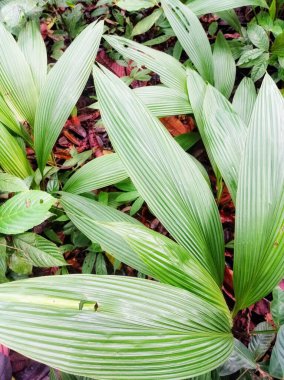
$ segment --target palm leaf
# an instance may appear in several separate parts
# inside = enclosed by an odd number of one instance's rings
[[[248,6],[250,5],[255,6],[259,6],[267,8],[267,4],[265,0],[218,0],[220,1],[212,0],[206,0],[206,2],[203,0],[187,0],[186,3],[195,14],[200,15],[211,13],[216,13],[221,11],[225,11],[230,9],[237,8],[244,6]]]
[[[46,81],[40,94],[39,102],[36,113],[34,130],[35,148],[38,164],[42,172],[52,149],[67,119],[75,105],[85,86],[91,72],[92,68],[97,52],[103,30],[103,22],[98,23],[94,22],[84,29],[69,47],[54,66],[49,72]]]
[[[180,379],[198,375],[213,369],[226,360],[233,348],[233,338],[230,331],[231,321],[225,318],[222,311],[184,290],[147,280],[109,276],[69,275],[37,278],[0,285],[0,339],[1,343],[31,358],[69,373],[99,379],[141,379],[145,380],[168,379]]]
[[[233,107],[235,110],[241,117],[246,124],[249,125],[250,120],[257,96],[255,87],[254,83],[251,78],[244,78],[238,86],[234,95],[233,102]]]
[[[210,189],[195,162],[172,138],[158,119],[153,117],[146,108],[126,85],[107,70],[102,71],[95,69],[94,74],[98,97],[101,108],[102,117],[112,142],[125,167],[138,191],[147,204],[176,240],[197,258],[212,275],[220,285],[222,281],[224,263],[223,248],[223,234],[217,208]]]
[[[271,77],[267,75],[264,80],[254,108],[249,127],[248,135],[240,168],[236,206],[235,256],[234,257],[234,286],[236,298],[235,312],[252,304],[265,296],[279,283],[283,276],[284,258],[283,254],[284,242],[283,226],[284,204],[284,182],[283,151],[284,137],[283,120],[284,116],[283,105],[283,99],[281,94]]]

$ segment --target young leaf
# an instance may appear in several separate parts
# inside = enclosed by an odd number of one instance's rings
[[[188,250],[203,265],[219,284],[222,283],[224,263],[224,250],[223,235],[218,211],[210,189],[194,160],[182,150],[159,121],[151,115],[147,109],[124,83],[118,78],[107,70],[101,71],[95,67],[94,72],[95,82],[103,120],[113,144],[125,167],[138,191],[154,213],[176,240]]]
[[[13,37],[5,28],[1,22],[0,24],[0,38],[1,42],[0,47],[0,92],[9,106],[16,114],[20,121],[24,122],[26,121],[31,125],[33,125],[38,98],[37,92],[34,83],[30,68],[21,50]]]
[[[213,60],[211,47],[206,34],[200,22],[197,17],[188,7],[184,5],[178,0],[161,0],[161,3],[167,17],[180,43],[194,65],[204,80],[205,80],[212,84],[214,80],[213,65]]]
[[[64,187],[64,191],[70,192],[74,194],[78,194],[98,189],[104,187],[112,185],[121,181],[129,177],[121,161],[117,154],[110,154],[92,160],[82,167],[82,168],[75,172],[75,174],[69,178]]]
[[[4,203],[0,208],[0,233],[5,234],[18,234],[24,232],[41,223],[51,215],[48,211],[55,201],[55,199],[45,192],[33,190],[35,191],[27,191],[18,194]]]
[[[29,263],[37,267],[41,267],[48,268],[50,267],[67,265],[59,249],[55,244],[48,240],[34,233],[23,233],[25,234],[16,235],[13,240],[15,247],[19,249],[18,254],[22,257]]]
[[[271,77],[266,75],[257,98],[251,119],[245,148],[240,166],[236,207],[236,220],[234,266],[234,287],[236,299],[235,312],[249,306],[268,294],[282,279],[284,260],[283,252],[284,240],[283,225],[284,203],[284,178],[283,155],[284,134],[283,123],[284,114],[283,105],[283,99],[281,94]]]
[[[47,54],[45,44],[41,35],[38,21],[34,20],[27,22],[20,32],[18,39],[18,43],[23,53],[30,68],[33,78],[35,86],[39,95],[42,88],[45,82],[47,74]]]
[[[147,32],[155,23],[163,13],[163,10],[161,9],[156,9],[148,16],[139,21],[134,27],[131,34],[133,36],[139,35]]]
[[[212,370],[225,361],[232,351],[233,345],[230,320],[224,317],[224,312],[209,304],[203,299],[181,289],[147,280],[114,276],[68,275],[36,278],[0,285],[0,339],[1,343],[26,356],[68,373],[100,379],[121,380],[135,380],[142,376],[146,380],[160,380],[186,378],[199,375]]]
[[[104,36],[104,39],[116,50],[125,57],[132,60],[141,66],[145,66],[159,75],[162,83],[171,88],[178,90],[178,91],[186,94],[186,74],[184,66],[179,61],[167,54],[132,41],[122,37],[112,36]]]
[[[267,8],[267,4],[265,0],[218,0],[220,1],[212,0],[187,0],[186,3],[191,10],[197,15],[201,15],[209,13],[214,13],[244,6],[248,6],[250,5],[255,6],[259,6]]]
[[[98,22],[94,22],[84,29],[76,39],[72,43],[50,71],[47,76],[46,81],[40,94],[39,102],[36,113],[34,130],[35,148],[38,164],[41,171],[43,170],[53,147],[67,119],[75,105],[85,86],[90,74],[97,52],[103,30],[103,21]]]
[[[231,50],[222,32],[219,32],[217,36],[216,41],[214,47],[213,55],[214,73],[214,82],[215,86],[226,98],[230,97],[235,82],[236,72],[236,67],[234,58],[233,58]]]
[[[32,175],[33,173],[32,169],[29,162],[26,157],[16,138],[10,134],[4,126],[0,122],[0,165],[7,173],[11,174],[20,178],[26,178]]]
[[[232,104],[234,109],[239,115],[245,123],[247,125],[249,125],[250,120],[256,99],[257,95],[254,83],[250,78],[245,77],[240,83],[235,93]]]

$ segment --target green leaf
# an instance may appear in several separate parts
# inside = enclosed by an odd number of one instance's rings
[[[267,352],[270,347],[271,344],[275,337],[275,335],[274,331],[272,327],[269,323],[265,322],[262,322],[257,325],[253,331],[256,334],[251,337],[248,348],[252,353],[256,361],[262,358],[263,355]],[[260,334],[262,333],[260,332],[265,332],[270,331],[271,329],[271,334],[267,333]]]
[[[21,136],[23,135],[23,132],[21,127],[14,114],[8,106],[3,97],[0,94],[0,122],[2,123],[12,131],[17,134]]]
[[[224,36],[220,31],[217,36],[216,41],[214,47],[213,55],[214,73],[214,83],[216,88],[227,98],[229,98],[233,89],[235,81],[236,73],[236,68],[235,61],[232,55],[231,49]]]
[[[213,276],[219,284],[222,282],[224,262],[224,249],[223,234],[217,207],[210,189],[194,160],[187,154],[182,149],[174,140],[158,119],[154,118],[147,109],[124,83],[106,69],[102,71],[95,68],[94,73],[96,88],[101,108],[102,117],[113,145],[138,191],[153,212],[175,239],[195,256]]]
[[[132,216],[136,214],[142,207],[144,203],[144,199],[143,198],[139,196],[133,203],[130,210],[130,216]]]
[[[269,49],[269,39],[267,34],[265,30],[260,26],[256,24],[250,24],[247,29],[248,37],[253,44],[255,46],[260,49],[264,51],[268,51]]]
[[[284,204],[284,183],[283,150],[284,139],[283,120],[284,116],[283,103],[283,97],[271,77],[266,75],[257,98],[251,119],[244,152],[240,166],[236,207],[235,245],[234,260],[234,287],[236,299],[235,312],[249,306],[270,293],[283,277],[283,268],[284,262],[283,249],[284,241],[283,226]]]
[[[214,369],[228,358],[233,348],[233,341],[229,319],[224,318],[224,313],[204,300],[184,290],[147,280],[114,276],[68,275],[36,278],[0,285],[0,339],[1,343],[26,356],[69,373],[100,379],[136,379],[142,376],[146,380],[186,378],[199,375]]]
[[[134,61],[140,66],[145,66],[159,75],[162,83],[169,87],[177,90],[186,94],[186,74],[184,66],[179,61],[167,54],[132,41],[122,37],[112,36],[104,36],[104,39],[116,50],[125,57]]]
[[[269,53],[264,53],[257,61],[253,67],[251,73],[251,77],[254,82],[255,82],[264,76],[266,72],[268,66],[269,60]]]
[[[18,234],[24,232],[46,220],[51,215],[48,211],[55,201],[55,199],[45,192],[35,190],[33,191],[28,191],[20,193],[16,195],[4,203],[0,208],[0,233],[5,234]]]
[[[283,289],[278,286],[273,290],[273,299],[270,306],[273,319],[273,320],[276,325],[280,325],[284,324],[284,293]]]
[[[204,101],[204,115],[206,140],[215,162],[216,162],[228,188],[234,203],[236,202],[236,196],[237,192],[239,171],[241,158],[243,153],[247,134],[247,127],[238,115],[233,109],[229,101],[219,92],[213,87],[208,85]]]
[[[281,379],[283,379],[284,375],[284,326],[281,326],[278,332],[276,342],[274,347],[272,351],[271,358],[269,366],[269,372],[271,376]]]
[[[160,85],[150,86],[140,87],[133,90],[140,100],[144,103],[154,116],[161,117],[184,114],[192,114],[192,109],[189,102],[188,97],[185,93],[180,91],[173,88],[168,88],[164,86]]]
[[[175,137],[175,141],[177,141],[180,146],[186,151],[190,149],[192,147],[200,140],[200,136],[198,133],[194,132],[189,132],[191,133],[186,133],[179,135]]]
[[[6,241],[4,237],[0,237],[0,283],[6,282],[8,281],[6,277],[7,265],[7,260],[6,245]]]
[[[150,15],[146,17],[141,19],[134,27],[131,34],[133,36],[139,35],[147,32],[155,23],[163,13],[163,10],[159,8],[159,9],[154,10]]]
[[[19,249],[18,254],[22,257],[29,263],[37,267],[43,267],[45,268],[57,266],[62,266],[67,264],[62,255],[59,249],[55,244],[48,240],[34,233],[26,233],[17,235],[13,238],[14,246]]]
[[[43,171],[51,151],[67,119],[75,105],[85,86],[91,72],[92,68],[97,52],[103,30],[103,21],[98,22],[94,22],[84,29],[76,39],[72,43],[50,71],[49,71],[46,81],[40,94],[39,103],[37,107],[34,130],[35,148],[39,169]]]
[[[64,187],[64,191],[70,192],[76,194],[87,192],[108,186],[112,185],[121,181],[129,177],[121,161],[117,154],[110,154],[94,159],[86,164],[80,169],[76,171],[74,175],[69,178]]]
[[[234,95],[233,101],[232,103],[233,107],[245,123],[247,125],[249,125],[250,120],[257,96],[255,86],[253,81],[249,78],[244,77],[240,83]]]
[[[238,62],[238,66],[249,67],[253,66],[256,59],[263,55],[263,50],[258,48],[254,48],[256,49],[247,50],[243,52]]]
[[[220,11],[216,12],[217,16],[218,16],[223,20],[226,22],[236,30],[237,32],[242,33],[242,27],[239,19],[236,13],[233,9],[227,9],[229,10]],[[217,4],[217,2],[214,3]]]
[[[9,269],[10,269],[17,274],[21,276],[28,276],[32,274],[32,264],[26,261],[22,256],[17,253],[13,253],[10,257],[9,262]]]
[[[0,122],[0,165],[7,173],[11,174],[20,178],[26,178],[32,175],[33,173],[32,169],[29,162],[26,157],[16,138],[10,134],[4,126]]]
[[[155,0],[117,0],[116,3],[117,6],[124,10],[126,10],[130,12],[135,11],[137,11],[143,9],[151,8],[156,5],[157,5],[157,1]]]
[[[284,57],[284,31],[279,35],[277,36],[271,48],[271,52],[279,57]]]
[[[212,0],[187,0],[186,3],[195,14],[200,15],[211,13],[216,13],[221,11],[225,11],[230,9],[237,8],[244,6],[248,6],[250,5],[255,6],[259,6],[267,8],[266,0],[218,0],[220,1]]]
[[[7,173],[0,173],[0,192],[8,192],[6,193],[19,192],[29,190],[29,187],[26,181]]]
[[[1,22],[0,24],[0,38],[1,42],[0,47],[0,92],[9,106],[16,114],[19,120],[23,122],[26,121],[31,125],[33,125],[38,98],[37,92],[34,83],[30,68],[23,54],[14,38],[5,28]]]
[[[210,43],[202,26],[196,15],[187,7],[178,0],[160,0],[166,16],[170,23],[177,37],[183,48],[204,80],[206,80],[210,83],[213,83],[214,78],[213,67],[213,60]]]
[[[39,26],[39,22],[34,19],[34,20],[27,22],[20,32],[18,39],[18,43],[30,67],[35,86],[39,95],[42,88],[46,80],[47,72],[47,54],[45,44],[41,34]]]

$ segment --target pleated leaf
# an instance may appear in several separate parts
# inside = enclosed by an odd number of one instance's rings
[[[45,82],[47,74],[47,54],[45,44],[41,34],[38,21],[34,19],[34,20],[27,22],[19,34],[18,43],[29,65],[38,94],[39,95],[42,88]]]
[[[154,117],[128,87],[118,78],[107,70],[94,69],[94,75],[103,121],[114,147],[142,198],[148,203],[149,207],[175,239],[189,251],[203,265],[219,284],[222,283],[224,263],[224,251],[223,234],[218,212],[212,193],[207,183],[193,159],[183,151],[181,147],[175,142],[159,120]]]
[[[271,344],[275,337],[275,334],[273,328],[269,323],[265,322],[260,322],[252,332],[257,333],[251,337],[248,348],[252,353],[254,357],[255,360],[259,360],[266,353],[270,347]],[[271,333],[263,333],[268,331],[271,330]]]
[[[55,244],[41,236],[34,233],[23,233],[25,234],[16,235],[13,239],[14,244],[17,249],[18,247],[17,254],[24,258],[27,262],[37,267],[41,267],[48,268],[50,267],[67,265],[59,249]]]
[[[244,149],[248,129],[247,127],[239,116],[233,109],[229,101],[218,91],[213,87],[208,85],[204,101],[204,115],[206,140],[214,159],[229,190],[234,202],[236,202],[236,197],[238,182],[240,163]]]
[[[90,75],[97,52],[103,30],[103,21],[97,23],[95,22],[86,27],[67,49],[48,74],[44,85],[40,94],[39,102],[36,113],[34,130],[35,148],[38,164],[41,171],[43,170],[53,147],[66,121],[82,92]]]
[[[186,74],[184,66],[177,60],[173,57],[167,54],[154,49],[132,41],[122,37],[114,36],[104,36],[104,39],[116,50],[126,58],[131,59],[139,65],[144,66],[148,68],[159,75],[162,83],[169,87],[177,90],[186,93]]]
[[[246,124],[249,125],[250,120],[257,96],[255,87],[254,83],[251,78],[245,77],[240,83],[235,92],[232,104],[235,110]]]
[[[187,4],[194,13],[198,15],[201,15],[209,13],[214,13],[244,6],[248,6],[250,5],[255,6],[259,6],[267,8],[267,4],[265,0],[218,0],[220,1],[212,0],[187,0],[186,4]]]
[[[233,89],[235,81],[236,73],[236,65],[229,45],[224,36],[222,32],[220,31],[217,36],[216,41],[214,45],[213,57],[214,73],[214,84],[217,89],[227,98],[229,98]]]
[[[19,120],[23,122],[26,121],[31,125],[33,125],[38,98],[31,71],[25,57],[14,38],[5,28],[1,22],[0,24],[0,38],[1,42],[0,47],[0,92],[9,106],[16,114]]]
[[[33,172],[29,162],[26,157],[22,149],[18,143],[15,137],[10,134],[4,126],[0,122],[0,165],[7,173],[11,174],[20,178],[26,178],[32,175]]]
[[[184,290],[147,280],[112,276],[69,275],[37,278],[0,285],[0,339],[1,343],[31,358],[69,373],[99,379],[136,379],[150,380],[163,379],[183,379],[210,371],[226,360],[233,348],[233,339],[230,329],[230,320],[222,322],[224,315],[222,311]]]
[[[64,187],[64,191],[70,192],[74,194],[79,194],[115,184],[127,178],[128,178],[128,174],[125,170],[123,165],[120,159],[117,154],[110,154],[94,159],[86,164],[80,169],[76,171],[74,175],[69,178]]]
[[[29,190],[29,187],[27,182],[22,179],[7,173],[0,173],[0,192],[8,193],[25,191]]]
[[[277,336],[276,343],[272,351],[271,358],[269,366],[269,374],[274,377],[281,379],[283,379],[284,375],[284,326],[281,326],[278,332]]]
[[[283,99],[281,94],[271,77],[266,75],[261,88],[254,108],[249,127],[248,135],[240,167],[236,207],[235,253],[234,258],[234,286],[236,298],[235,312],[254,303],[268,294],[279,283],[283,276],[284,257],[283,253],[284,243],[283,225],[284,205],[284,175],[283,158],[284,131],[283,124],[284,114]]]
[[[5,234],[18,234],[26,231],[41,223],[52,215],[48,211],[55,201],[53,197],[47,193],[42,191],[33,190],[29,191],[23,192],[16,195],[4,203],[0,208],[0,233]]]
[[[12,131],[17,134],[21,136],[22,136],[22,130],[19,123],[16,118],[14,114],[9,107],[2,96],[0,94],[0,122],[2,123]]]
[[[210,44],[206,34],[198,18],[188,7],[184,5],[178,0],[162,0],[161,3],[166,16],[180,43],[199,73],[203,78],[205,80],[212,84],[214,80],[213,61],[212,53]]]

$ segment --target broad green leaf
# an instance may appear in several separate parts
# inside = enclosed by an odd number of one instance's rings
[[[284,290],[278,286],[273,290],[273,299],[271,303],[271,311],[274,323],[277,325],[283,325],[284,323]]]
[[[184,5],[178,0],[160,0],[166,16],[170,23],[181,45],[200,74],[204,79],[213,84],[214,79],[213,66],[213,58],[210,44],[206,34],[200,22],[197,17],[188,7]]]
[[[5,192],[9,193],[14,192],[19,192],[29,190],[29,187],[27,182],[22,179],[7,173],[1,173],[0,171],[0,192]]]
[[[175,139],[182,148],[186,151],[190,149],[193,146],[200,140],[200,136],[198,133],[194,132],[189,132],[191,133],[187,133],[176,136]]]
[[[273,328],[269,323],[265,322],[260,322],[252,332],[256,335],[252,335],[249,344],[248,348],[252,353],[256,361],[260,359],[267,352],[270,347],[271,344],[275,337],[275,334]],[[271,333],[263,333],[269,331],[270,331],[271,329]]]
[[[251,74],[251,79],[255,82],[260,79],[265,75],[269,62],[269,57],[270,57],[269,53],[264,53],[255,63],[252,69]]]
[[[256,49],[246,50],[244,51],[240,57],[239,61],[238,62],[238,66],[247,67],[251,67],[255,64],[255,60],[259,58],[259,57],[263,55],[263,50],[258,48],[254,48]]]
[[[270,375],[279,379],[283,379],[284,375],[284,326],[281,326],[278,332],[276,342],[274,347],[272,351],[271,358],[269,366],[269,371]]]
[[[271,48],[271,52],[279,57],[284,57],[284,31],[279,35],[277,36]]]
[[[143,9],[151,8],[156,5],[157,5],[157,1],[155,0],[117,0],[116,3],[117,6],[124,10],[126,10],[130,12],[135,11],[137,11]]]
[[[31,263],[27,262],[22,256],[17,253],[19,252],[16,252],[12,254],[9,259],[9,269],[13,271],[15,273],[20,276],[28,276],[32,274],[33,267]]]
[[[6,277],[7,265],[7,260],[6,245],[6,241],[4,237],[0,237],[0,283],[6,282],[8,281]]]
[[[241,369],[255,369],[256,367],[256,362],[252,354],[248,349],[243,343],[236,339],[234,339],[234,349],[231,355],[227,361],[218,369],[221,376],[225,376],[230,375],[240,370]]]
[[[229,101],[218,91],[213,87],[208,85],[204,101],[204,117],[206,141],[215,161],[228,188],[234,202],[236,202],[236,195],[237,191],[240,162],[244,149],[247,133],[247,127],[239,116],[233,109]]]
[[[0,233],[5,234],[18,234],[24,232],[41,223],[51,215],[48,211],[55,201],[56,200],[47,193],[42,191],[33,190],[20,193],[16,195],[4,203],[0,208]]]
[[[254,46],[263,50],[264,51],[268,51],[269,49],[269,39],[267,34],[265,30],[260,26],[256,24],[250,24],[247,29],[248,37]]]
[[[175,142],[159,120],[155,118],[124,83],[118,78],[107,70],[101,71],[95,67],[94,72],[95,82],[103,120],[113,145],[138,191],[153,212],[175,239],[189,251],[203,265],[219,284],[222,283],[224,263],[224,249],[223,234],[217,207],[210,189],[194,160]]]
[[[212,370],[225,361],[232,351],[233,341],[229,319],[224,318],[224,313],[204,300],[184,290],[147,280],[114,276],[68,275],[36,278],[23,281],[16,281],[8,285],[4,284],[0,286],[0,342],[8,347],[26,356],[66,372],[91,378],[116,380],[121,379],[132,380],[181,379],[199,375]]]
[[[47,72],[47,54],[45,44],[40,32],[39,23],[35,19],[26,23],[25,27],[23,27],[19,35],[18,39],[18,43],[23,53],[30,68],[33,78],[35,86],[39,95],[42,88],[46,80]]]
[[[234,95],[233,101],[232,103],[233,107],[245,123],[247,125],[249,125],[250,120],[256,99],[257,95],[254,83],[250,78],[245,77],[240,83]]]
[[[234,260],[234,287],[236,299],[235,312],[249,306],[265,296],[278,284],[283,277],[284,258],[283,253],[284,240],[283,227],[284,203],[284,178],[283,155],[284,133],[283,124],[284,112],[282,95],[270,76],[266,75],[257,98],[250,122],[245,148],[240,166],[236,207],[235,245]]]
[[[41,267],[48,268],[50,267],[67,265],[59,249],[55,244],[39,235],[32,233],[23,233],[25,234],[16,235],[13,239],[14,245],[18,249],[17,253],[22,257],[29,263],[37,267]]]
[[[201,15],[209,13],[214,13],[244,6],[248,6],[250,5],[255,6],[259,6],[267,8],[267,4],[265,0],[218,0],[220,1],[212,0],[187,0],[186,3],[191,10],[197,15]]]
[[[4,126],[0,122],[0,165],[7,173],[11,174],[20,178],[26,178],[32,175],[33,173],[31,166],[18,142],[16,138],[10,134]]]
[[[236,67],[234,58],[233,58],[231,50],[222,32],[219,32],[217,36],[216,41],[214,45],[213,57],[214,71],[214,83],[216,88],[227,98],[229,98],[233,89],[235,81],[236,73]]]
[[[37,92],[34,83],[30,68],[22,52],[14,38],[5,28],[0,21],[0,38],[1,42],[0,47],[0,92],[9,106],[15,113],[20,121],[27,122],[32,126],[33,125],[38,98]]]
[[[115,184],[127,178],[128,178],[128,174],[125,170],[123,165],[120,159],[117,154],[110,154],[102,157],[96,158],[86,164],[80,169],[76,171],[74,175],[69,178],[64,187],[64,191],[70,192],[76,194],[87,192]]]
[[[104,39],[116,50],[126,58],[133,60],[135,62],[140,66],[146,66],[146,67],[159,75],[162,83],[169,87],[186,94],[186,74],[184,66],[179,61],[167,54],[154,49],[132,41],[122,37],[112,36],[104,36]]]
[[[188,97],[185,93],[173,88],[168,88],[161,85],[151,86],[140,87],[133,90],[136,95],[138,95],[139,99],[144,103],[154,116],[161,117],[184,114],[192,114],[192,109],[189,102]]]
[[[66,121],[82,92],[90,75],[97,52],[103,30],[103,21],[98,22],[94,22],[84,29],[68,48],[47,75],[46,81],[40,94],[39,102],[36,113],[34,130],[35,148],[38,164],[42,172],[53,147]]]
[[[23,135],[22,129],[14,114],[8,106],[3,97],[0,94],[0,122],[2,123],[12,131],[17,134],[21,136]]]
[[[161,9],[155,9],[150,15],[146,17],[141,19],[134,27],[131,34],[133,36],[139,35],[147,32],[155,23],[160,17],[163,13],[163,10]]]

